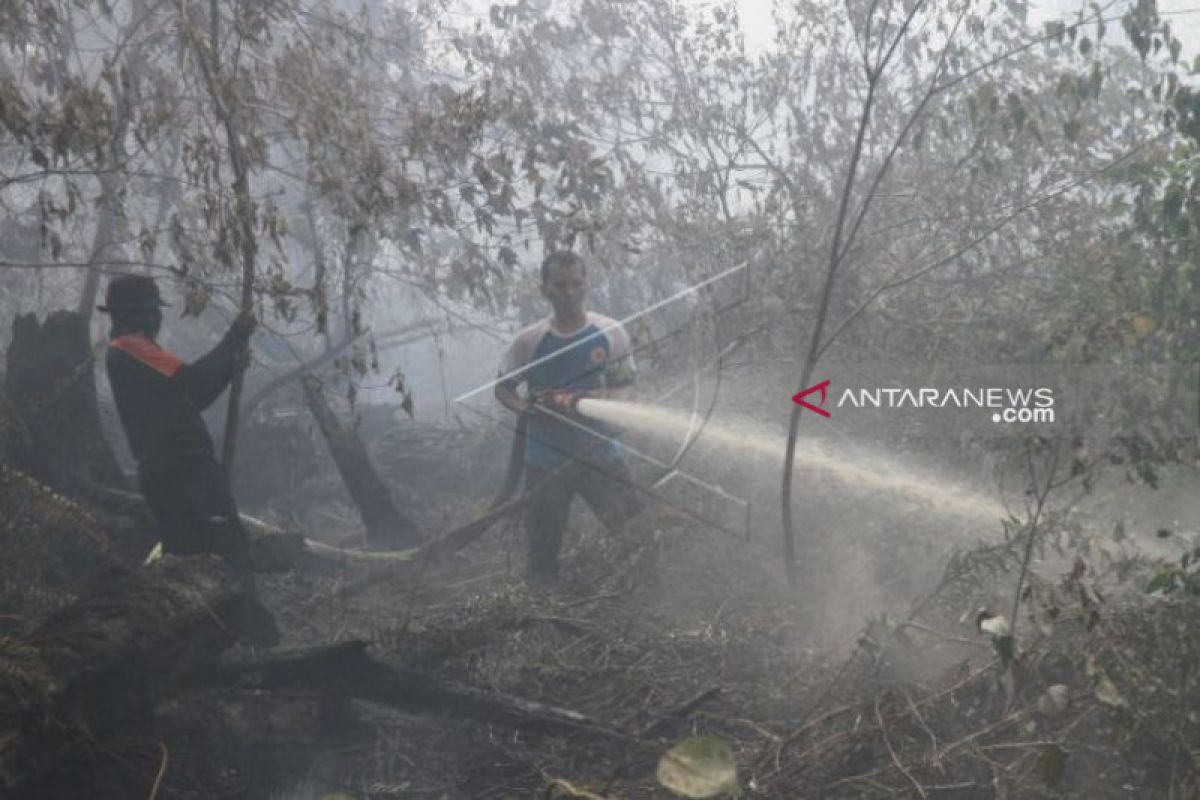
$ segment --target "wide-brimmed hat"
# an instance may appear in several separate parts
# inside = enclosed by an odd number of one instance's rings
[[[102,312],[109,313],[117,311],[153,309],[168,306],[162,299],[156,283],[153,278],[145,276],[134,276],[124,275],[112,279],[107,286],[104,304],[96,307]]]

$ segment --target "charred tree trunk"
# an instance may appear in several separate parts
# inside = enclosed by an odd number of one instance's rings
[[[341,695],[409,712],[440,714],[492,724],[503,724],[525,732],[546,734],[589,733],[606,738],[628,738],[599,721],[575,711],[508,694],[454,682],[422,671],[393,667],[370,657],[367,652],[369,642],[353,640],[331,645],[281,653],[247,662],[227,661],[215,675],[215,682],[229,685],[252,686],[268,692],[306,690],[331,690]]]
[[[148,719],[155,699],[171,695],[181,683],[209,671],[222,651],[234,641],[233,625],[245,600],[226,565],[215,556],[200,556],[183,559],[167,557],[153,572],[118,570],[75,603],[52,616],[25,640],[2,640],[0,663],[7,680],[0,682],[0,796],[48,796],[39,789],[77,755],[94,749],[101,738]]]
[[[14,460],[17,466],[44,483],[69,493],[80,493],[95,484],[123,487],[127,482],[103,433],[98,409],[92,356],[86,319],[76,312],[58,311],[49,314],[43,324],[32,314],[21,315],[14,321],[12,338],[7,354],[4,395],[24,426],[27,446]]]
[[[372,546],[381,547],[414,546],[420,542],[416,525],[399,511],[391,493],[379,476],[363,444],[354,432],[343,426],[325,400],[319,381],[310,375],[301,380],[306,402],[323,435],[345,485],[366,527],[368,541]]]
[[[0,462],[12,465],[25,464],[32,447],[29,433],[22,418],[15,405],[9,400],[7,392],[0,393]],[[6,378],[0,374],[0,384],[8,385]]]

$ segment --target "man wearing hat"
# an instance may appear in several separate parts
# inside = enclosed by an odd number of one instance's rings
[[[112,317],[111,339],[106,354],[106,368],[123,428],[138,465],[139,486],[161,529],[163,552],[184,555],[215,552],[228,561],[250,598],[247,634],[263,644],[278,638],[270,614],[257,605],[247,537],[241,525],[225,471],[216,459],[212,439],[200,414],[224,392],[236,371],[239,355],[257,324],[250,312],[240,314],[214,349],[192,363],[186,363],[154,341],[161,327],[163,303],[154,279],[143,276],[121,276],[110,280],[101,310]]]

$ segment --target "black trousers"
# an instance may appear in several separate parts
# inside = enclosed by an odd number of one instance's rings
[[[556,469],[549,470],[531,466],[526,467],[526,488],[532,495],[526,509],[525,523],[528,546],[528,575],[535,579],[555,578],[558,573],[558,557],[573,498],[579,494],[609,531],[620,528],[644,507],[624,461],[617,459],[610,462],[591,463],[573,460]]]
[[[184,555],[215,553],[225,559],[248,589],[253,589],[253,574],[250,562],[248,539],[240,521],[225,469],[211,457],[198,456],[167,463],[160,462],[139,471],[140,488],[160,526],[164,553]]]

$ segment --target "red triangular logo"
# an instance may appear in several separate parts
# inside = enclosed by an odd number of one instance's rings
[[[803,407],[813,411],[827,418],[831,417],[831,413],[822,407],[825,403],[827,398],[827,390],[831,382],[829,378],[819,383],[805,389],[796,394],[792,398],[793,402]],[[820,392],[820,399],[818,405],[814,405],[803,399],[807,396],[818,391]]]

